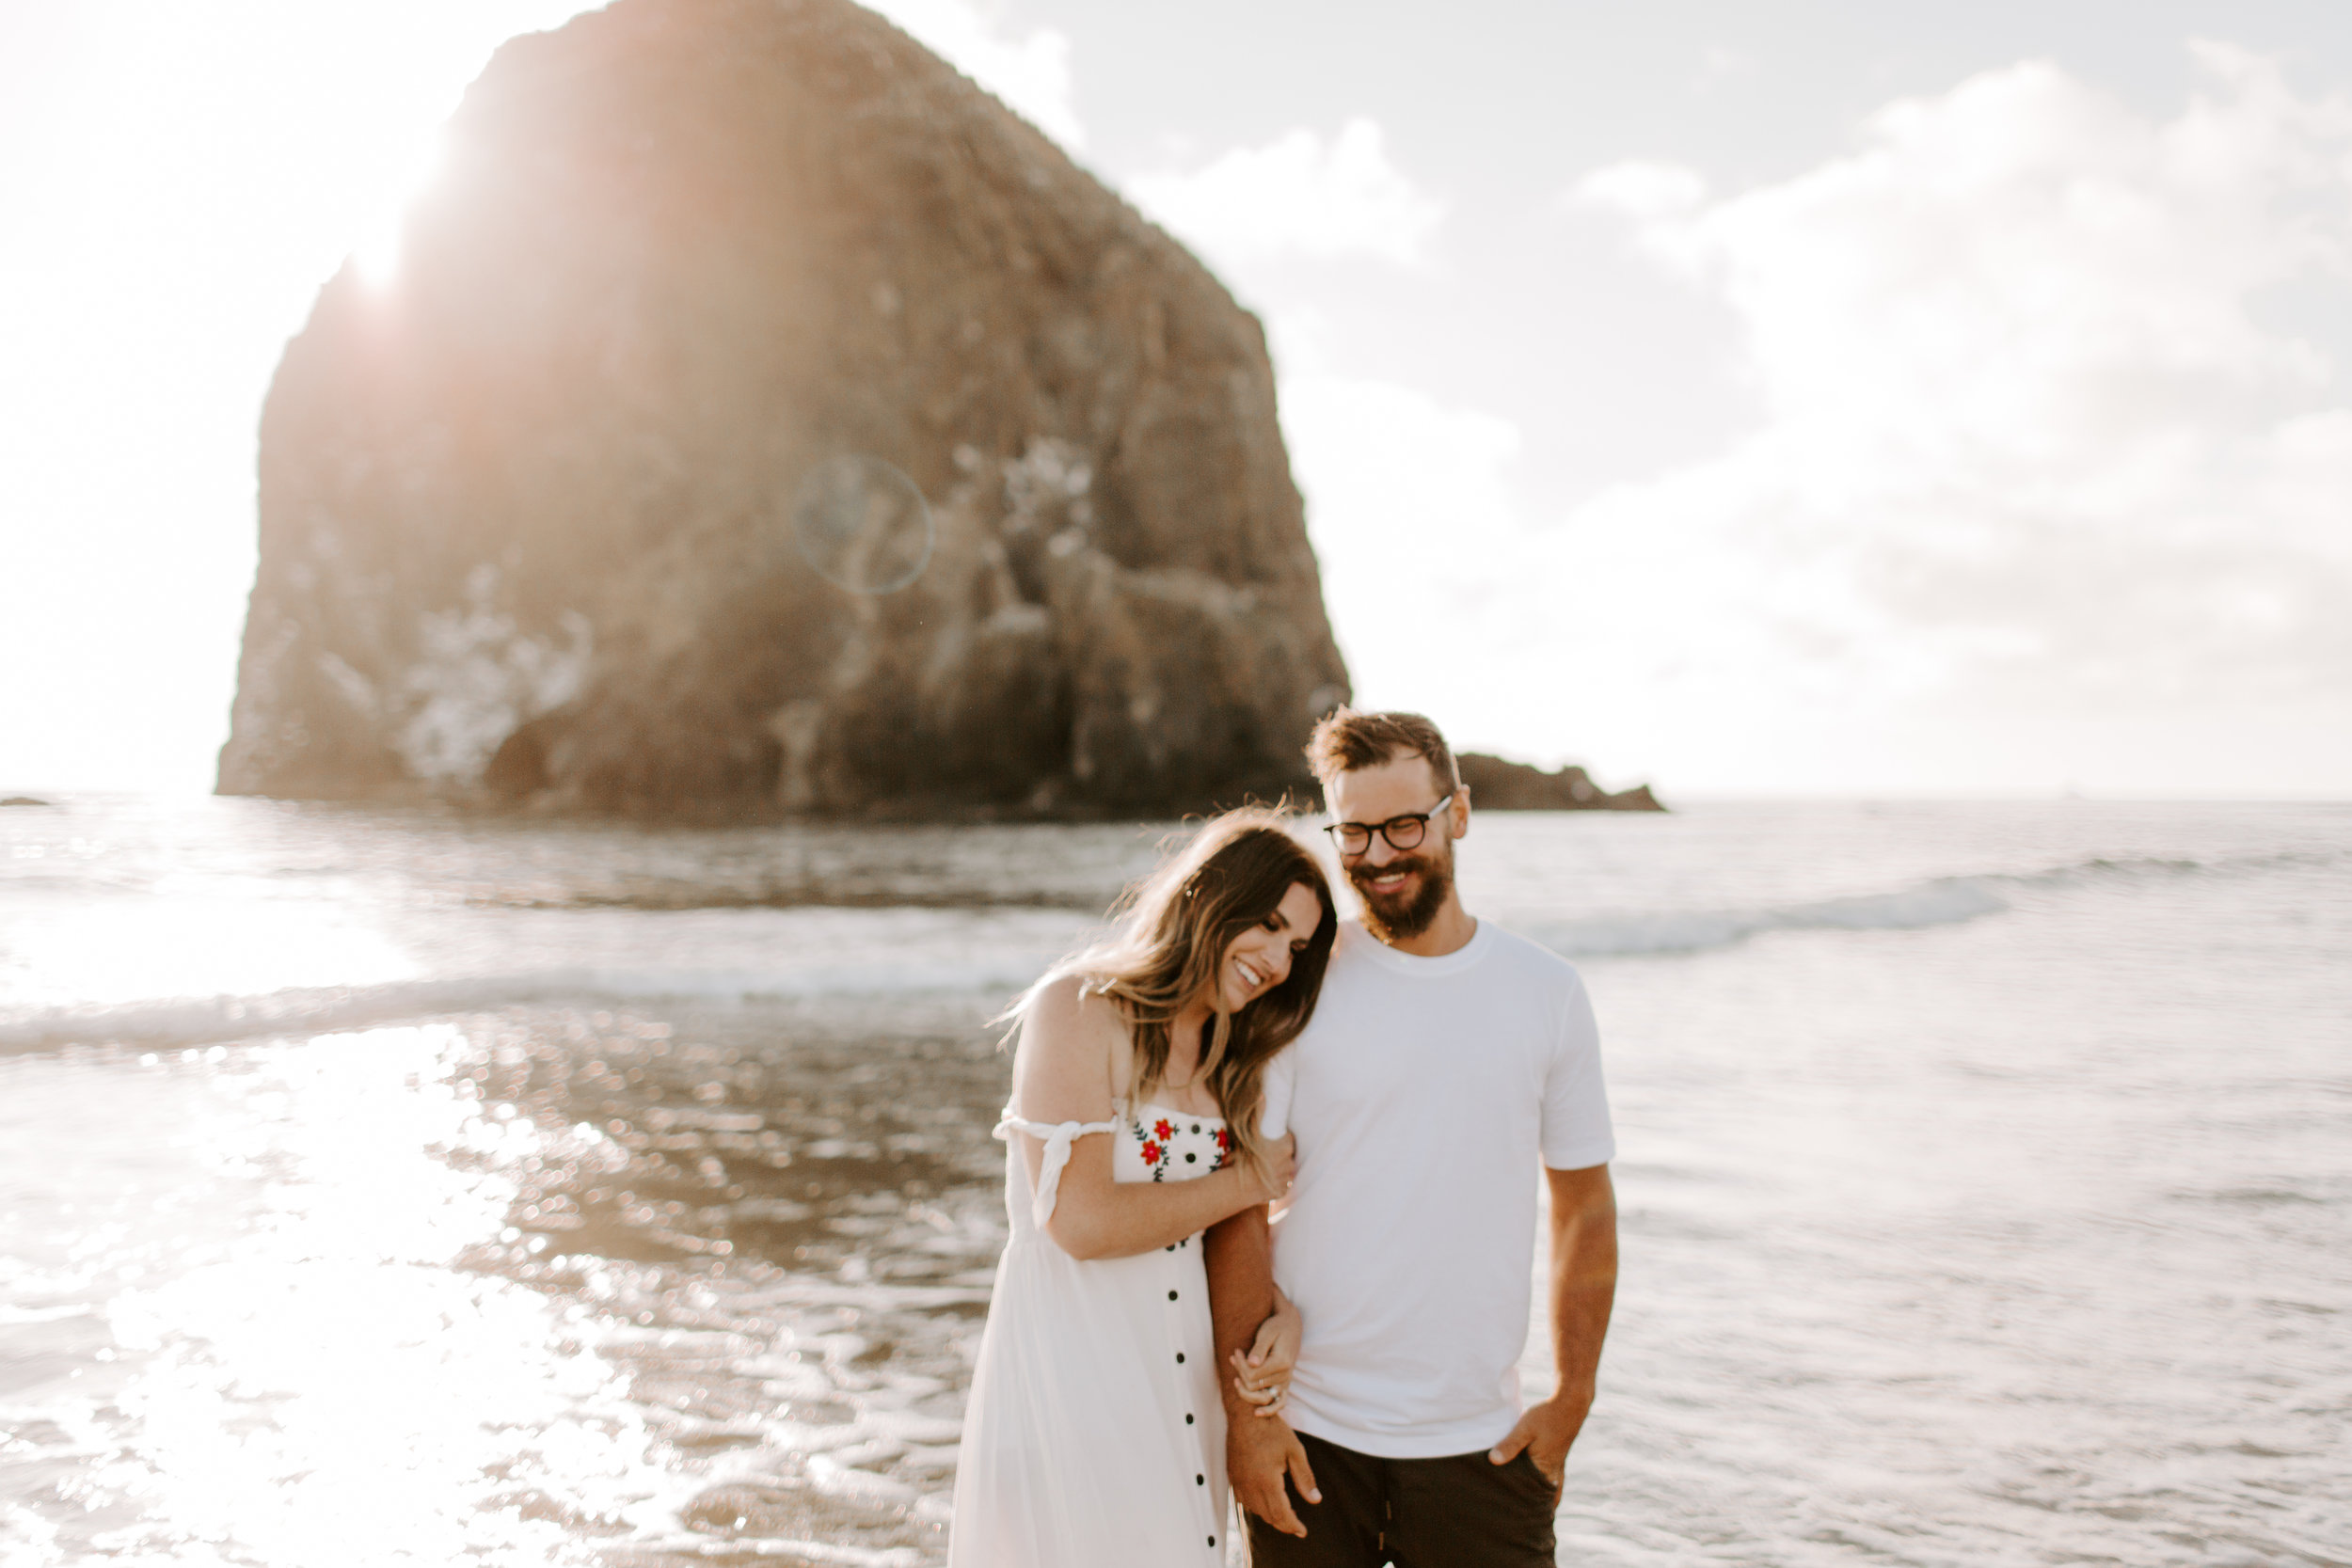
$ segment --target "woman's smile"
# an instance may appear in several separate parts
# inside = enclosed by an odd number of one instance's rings
[[[1285,894],[1279,907],[1260,923],[1232,939],[1224,960],[1226,978],[1221,984],[1223,1011],[1236,1012],[1288,979],[1296,955],[1322,922],[1322,911],[1314,894],[1303,884],[1294,884]]]

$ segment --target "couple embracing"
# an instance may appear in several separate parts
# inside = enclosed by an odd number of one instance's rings
[[[1047,974],[1022,1003],[1012,1096],[1004,1119],[1010,1225],[966,1415],[948,1559],[953,1568],[1209,1568],[1244,1555],[1229,1536],[1228,1487],[1240,1503],[1250,1561],[1274,1568],[1551,1564],[1562,1469],[1590,1404],[1615,1283],[1613,1143],[1592,1010],[1573,967],[1468,913],[1454,886],[1454,844],[1469,830],[1470,801],[1443,736],[1420,715],[1339,711],[1318,725],[1309,750],[1361,921],[1342,923],[1321,867],[1269,812],[1224,815],[1136,891],[1114,935]],[[1549,1194],[1549,1321],[1560,1384],[1552,1396],[1522,1408],[1516,1372],[1530,1322],[1539,1180]]]

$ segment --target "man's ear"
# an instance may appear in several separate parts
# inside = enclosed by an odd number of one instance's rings
[[[1453,836],[1457,838],[1466,835],[1470,824],[1471,790],[1467,784],[1456,784],[1456,796],[1449,814],[1454,819]]]

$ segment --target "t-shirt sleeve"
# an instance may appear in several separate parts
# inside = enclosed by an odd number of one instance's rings
[[[1259,1137],[1275,1140],[1286,1134],[1295,1086],[1295,1057],[1294,1049],[1285,1049],[1269,1063],[1263,1076],[1263,1101],[1259,1121]]]
[[[1600,1056],[1597,1023],[1581,977],[1578,976],[1563,1008],[1551,1062],[1544,1085],[1541,1141],[1544,1162],[1551,1169],[1575,1170],[1608,1164],[1614,1156],[1615,1148]]]

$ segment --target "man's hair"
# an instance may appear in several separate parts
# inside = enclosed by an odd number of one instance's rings
[[[1440,787],[1458,791],[1462,785],[1453,753],[1438,728],[1423,715],[1398,711],[1365,713],[1341,706],[1321,720],[1313,730],[1306,752],[1313,775],[1327,787],[1337,775],[1379,766],[1406,755],[1418,755],[1428,763]]]

